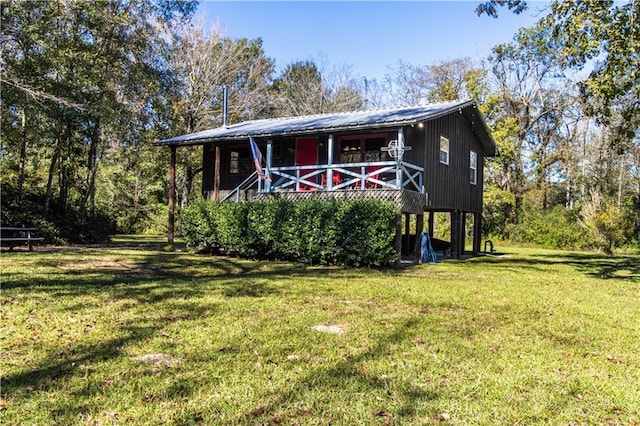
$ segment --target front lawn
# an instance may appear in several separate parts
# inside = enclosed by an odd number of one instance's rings
[[[123,238],[106,247],[4,252],[0,256],[2,275],[0,357],[1,377],[0,424],[95,424],[248,424],[352,425],[389,424],[638,424],[640,420],[640,256],[607,257],[591,253],[508,248],[505,255],[380,271],[364,269],[308,267],[288,263],[260,262],[163,251],[163,241]]]

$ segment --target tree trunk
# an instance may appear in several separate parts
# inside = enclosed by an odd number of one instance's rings
[[[50,209],[50,203],[53,193],[53,182],[57,167],[60,156],[61,156],[63,141],[62,129],[65,124],[61,122],[58,127],[57,140],[56,146],[52,157],[49,169],[47,185],[46,194],[44,202],[44,212],[45,218],[48,214]]]
[[[18,201],[21,205],[23,197],[23,186],[25,178],[25,170],[26,157],[27,141],[26,118],[26,113],[23,108],[21,115],[22,136],[21,139],[20,154],[18,172],[18,182],[17,186],[18,194]]]
[[[95,213],[95,179],[97,172],[97,168],[98,164],[97,159],[97,148],[100,141],[100,122],[99,118],[95,120],[90,139],[90,146],[87,163],[87,168],[86,189],[81,202],[81,210],[83,214],[86,214],[87,201],[89,203],[89,210],[92,217]]]

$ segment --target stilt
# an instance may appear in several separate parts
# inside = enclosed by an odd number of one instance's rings
[[[473,242],[473,255],[479,255],[481,248],[481,213],[474,213],[474,219]]]
[[[396,262],[396,266],[401,266],[402,248],[402,214],[397,214],[396,225],[395,247],[397,256]]]
[[[416,263],[419,263],[421,254],[421,235],[423,231],[424,225],[424,214],[417,214],[416,217],[415,243],[414,246],[415,259],[414,259]]]
[[[428,232],[431,238],[432,236],[433,238],[434,230],[434,211],[429,211],[428,220]]]

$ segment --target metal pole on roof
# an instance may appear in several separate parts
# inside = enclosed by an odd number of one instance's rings
[[[227,86],[223,86],[223,118],[222,116],[223,121],[222,126],[225,127],[227,126],[228,114],[228,90]]]

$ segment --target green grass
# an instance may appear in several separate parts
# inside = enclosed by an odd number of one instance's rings
[[[0,424],[96,424],[266,424],[335,425],[375,424],[638,424],[640,420],[640,256],[609,257],[586,253],[510,248],[500,257],[485,257],[385,271],[300,266],[291,263],[257,262],[168,251],[162,239],[127,237],[105,247],[3,252],[0,259],[2,268],[0,365],[2,375]],[[314,330],[317,325],[340,326],[345,332],[337,335]]]

